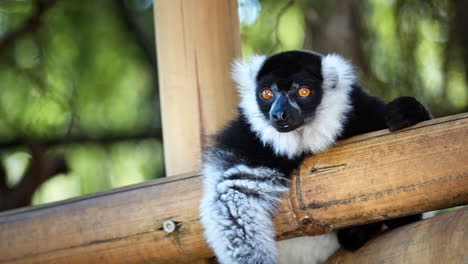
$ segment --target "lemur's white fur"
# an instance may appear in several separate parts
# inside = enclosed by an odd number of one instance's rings
[[[233,72],[233,78],[237,83],[241,99],[240,106],[253,130],[264,144],[271,146],[277,155],[282,155],[292,158],[296,157],[304,153],[317,153],[326,149],[332,145],[342,130],[345,116],[351,109],[349,94],[356,79],[352,65],[346,60],[338,55],[332,54],[322,57],[323,95],[322,101],[318,107],[314,119],[300,128],[290,132],[284,133],[279,132],[269,123],[260,110],[256,100],[256,76],[266,59],[266,56],[254,55],[244,61],[238,60],[234,63]]]
[[[244,263],[249,264],[259,263],[272,264],[276,263],[277,255],[276,243],[274,239],[275,233],[271,219],[282,193],[289,189],[280,183],[279,179],[284,179],[284,175],[275,170],[264,167],[251,168],[243,165],[228,168],[222,167],[222,160],[228,158],[232,153],[225,151],[214,151],[206,154],[203,172],[205,176],[204,185],[204,194],[200,205],[201,221],[205,229],[205,238],[214,251],[221,264],[237,264]],[[252,178],[231,178],[237,175],[244,175]]]
[[[331,232],[320,236],[311,236],[301,237],[280,241],[277,243],[279,252],[278,261],[279,264],[288,264],[292,263],[297,264],[317,264],[324,263],[340,246],[335,232]]]

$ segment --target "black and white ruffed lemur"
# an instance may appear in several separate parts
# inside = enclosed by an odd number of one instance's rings
[[[348,61],[337,55],[321,55],[306,51],[287,51],[269,57],[256,55],[245,61],[235,61],[232,75],[237,84],[241,99],[239,105],[239,116],[216,135],[214,145],[205,153],[203,164],[204,187],[200,210],[206,240],[220,263],[270,264],[277,263],[277,250],[272,220],[282,193],[288,190],[290,172],[297,167],[305,156],[318,153],[332,146],[336,141],[367,132],[388,128],[393,131],[430,119],[429,112],[412,97],[400,97],[387,104],[375,97],[368,94],[359,87],[353,67]],[[372,236],[381,230],[383,224],[393,227],[420,219],[419,215],[386,222],[345,229],[317,237],[310,250],[314,252],[315,259],[308,259],[308,263],[318,263],[324,260],[339,247],[354,250],[360,247]]]

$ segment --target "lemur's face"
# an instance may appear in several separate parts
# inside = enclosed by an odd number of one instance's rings
[[[311,53],[298,51],[282,52],[267,59],[258,73],[256,78],[257,84],[256,88],[257,100],[260,110],[273,127],[280,132],[290,132],[313,120],[317,107],[321,102],[323,93],[322,86],[323,79],[321,72],[321,56]]]

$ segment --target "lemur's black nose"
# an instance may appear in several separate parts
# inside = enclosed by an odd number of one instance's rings
[[[273,120],[273,121],[277,122],[275,121],[285,121],[287,118],[287,114],[288,113],[280,111],[282,112],[277,112],[272,114]]]

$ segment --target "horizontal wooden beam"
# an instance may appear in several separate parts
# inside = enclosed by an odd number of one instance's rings
[[[292,177],[291,192],[285,195],[275,220],[279,239],[330,231],[337,228],[464,204],[468,204],[468,144],[468,113],[429,121],[398,132],[379,131],[355,137],[339,143],[329,151],[307,159]],[[189,263],[197,259],[210,257],[212,253],[203,241],[202,229],[199,223],[198,205],[201,194],[201,176],[167,178],[47,205],[26,208],[0,213],[0,263],[138,263],[143,262],[166,263]]]
[[[329,264],[379,263],[410,263],[414,264],[463,263],[467,263],[468,238],[468,207],[448,213],[436,216],[430,219],[411,224],[384,234],[367,243],[356,252],[352,252],[340,250],[326,262]]]
[[[288,238],[290,233],[297,237],[298,229],[303,229],[304,234],[322,234],[336,229],[371,222],[468,203],[468,114],[461,114],[425,122],[413,127],[392,133],[383,130],[356,137],[340,142],[333,148],[322,154],[306,159],[292,176],[291,190],[288,199],[283,200],[284,213],[280,214],[282,222],[287,229],[282,229],[278,235],[282,238]],[[285,223],[295,222],[296,226]]]

